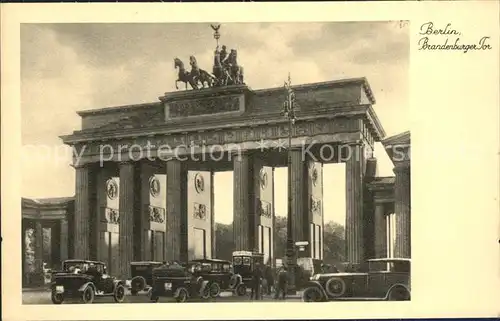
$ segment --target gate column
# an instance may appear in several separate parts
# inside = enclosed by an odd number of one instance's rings
[[[233,191],[233,204],[234,208],[233,231],[235,250],[245,250],[252,251],[256,247],[255,238],[254,201],[254,195],[253,182],[254,172],[252,155],[245,151],[232,154],[233,162],[233,182],[234,186]]]
[[[41,219],[37,219],[35,222],[35,260],[35,280],[36,284],[40,286],[44,284],[43,260],[43,231]]]
[[[87,165],[74,166],[76,174],[75,185],[75,202],[74,225],[74,257],[78,259],[90,259],[89,238],[90,234],[89,230],[90,226],[90,180],[90,167],[87,163]]]
[[[363,146],[361,143],[349,144],[349,153],[346,157],[346,225],[345,231],[347,252],[347,262],[357,265],[363,263],[364,259],[364,244],[363,231],[364,227],[363,214],[363,186],[364,156]]]
[[[133,259],[134,233],[133,225],[134,225],[135,201],[134,199],[135,195],[135,164],[132,162],[122,162],[119,166],[120,185],[119,188],[119,257],[121,277],[125,280],[130,274],[129,268],[130,263]]]
[[[379,202],[375,204],[374,219],[374,236],[375,245],[374,243],[375,254],[375,258],[383,258],[387,257],[387,223],[385,214],[385,210],[384,203]]]
[[[400,163],[402,164],[397,164],[394,170],[396,176],[395,185],[395,204],[396,226],[395,256],[402,258],[411,258],[410,248],[411,250],[411,239],[410,235],[411,231],[410,226],[410,166],[406,163]]]
[[[60,247],[60,259],[61,263],[65,260],[67,260],[69,256],[68,255],[68,222],[67,218],[64,218],[59,221],[60,226],[60,237],[59,241]]]
[[[307,212],[305,212],[306,206],[305,202],[308,200],[307,174],[307,167],[304,159],[305,155],[303,155],[302,148],[291,149],[291,184],[292,212],[292,238],[294,242],[309,240],[304,238],[306,237],[309,227],[308,220],[304,217]]]
[[[185,163],[178,159],[171,159],[166,162],[167,168],[167,209],[166,213],[167,219],[166,242],[165,246],[166,250],[166,261],[186,261],[187,259],[187,202],[187,168]]]

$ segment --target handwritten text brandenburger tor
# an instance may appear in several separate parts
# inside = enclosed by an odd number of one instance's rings
[[[451,23],[448,23],[442,30],[435,27],[433,22],[428,22],[421,25],[419,34],[424,36],[418,41],[419,50],[428,50],[432,51],[439,50],[458,51],[462,51],[465,53],[475,50],[491,50],[492,48],[489,42],[490,37],[486,36],[481,37],[478,41],[471,43],[465,43],[460,37],[462,33],[451,27]],[[445,36],[444,38],[438,36]]]

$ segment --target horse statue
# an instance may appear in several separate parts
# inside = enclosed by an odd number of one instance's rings
[[[213,87],[214,82],[216,78],[204,70],[199,68],[197,62],[196,58],[194,56],[190,56],[191,73],[190,74],[192,78],[196,84],[201,83],[202,87],[203,88],[207,87],[208,88]]]
[[[243,67],[238,65],[237,60],[237,52],[235,49],[231,49],[231,51],[227,59],[228,68],[232,79],[232,83],[237,85],[242,84],[244,84],[244,76]]]
[[[178,68],[179,70],[178,74],[178,78],[175,82],[176,89],[180,89],[178,87],[178,82],[184,82],[186,90],[188,82],[193,89],[198,89],[198,87],[197,83],[193,78],[191,74],[185,69],[184,64],[179,58],[175,58],[174,61],[174,68]]]
[[[221,52],[218,47],[216,49],[214,53],[214,57],[213,74],[215,76],[216,80],[214,85],[217,86],[224,86],[228,84],[228,82],[232,81],[231,77],[227,68],[224,67],[222,63],[223,59],[221,58],[226,55],[225,52],[225,46],[223,46]]]

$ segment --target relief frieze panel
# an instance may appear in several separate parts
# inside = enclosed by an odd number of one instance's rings
[[[148,221],[152,223],[157,223],[161,224],[166,222],[166,212],[164,208],[149,205],[147,214],[148,216]]]
[[[212,97],[195,100],[180,101],[168,103],[169,117],[172,118],[176,118],[193,116],[197,116],[220,113],[235,112],[240,111],[240,100],[238,96],[220,96],[218,97]]]
[[[322,211],[322,207],[321,209],[322,204],[321,200],[315,198],[311,196],[311,212],[316,215],[321,215]]]
[[[101,222],[107,223],[110,224],[118,225],[120,221],[120,217],[119,212],[117,209],[110,208],[108,207],[104,207],[103,210],[103,214],[101,217]]]
[[[257,199],[257,209],[260,216],[268,217],[268,218],[272,217],[272,205],[270,202],[264,201],[260,199]]]
[[[206,219],[207,215],[207,209],[205,204],[195,203],[194,204],[194,209],[193,216],[195,219],[204,220]]]

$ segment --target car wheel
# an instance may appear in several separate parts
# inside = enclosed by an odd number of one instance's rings
[[[325,289],[328,295],[332,297],[341,297],[346,291],[346,285],[344,281],[340,278],[336,277],[332,277],[327,281],[325,285]]]
[[[86,304],[90,304],[93,303],[95,294],[93,288],[90,286],[89,286],[83,291],[82,296],[82,302]]]
[[[154,303],[157,303],[159,301],[159,297],[158,296],[153,294],[153,292],[152,288],[148,291],[147,295],[150,301]]]
[[[247,291],[246,286],[244,284],[240,284],[236,287],[236,291],[235,291],[238,296],[242,296],[246,295]]]
[[[188,298],[188,291],[184,288],[180,288],[178,291],[176,298],[176,302],[181,303],[186,302]]]
[[[117,285],[116,285],[113,297],[115,302],[117,303],[121,303],[124,301],[125,295],[125,289],[123,285],[119,284]]]
[[[51,294],[51,299],[54,305],[55,304],[62,304],[63,300],[64,302],[64,297],[62,293],[56,293],[54,290]]]
[[[219,296],[221,291],[221,289],[218,283],[215,282],[210,285],[210,297],[215,298]]]
[[[317,287],[309,287],[304,290],[302,297],[303,302],[318,302],[322,301],[323,297],[323,296],[319,288]]]
[[[200,297],[203,299],[207,299],[211,297],[211,291],[210,287],[206,282],[202,283],[200,290]]]
[[[238,279],[236,275],[232,275],[229,282],[229,286],[232,290],[233,289],[238,285]]]
[[[396,288],[391,289],[388,295],[388,300],[391,301],[405,301],[410,300],[410,295],[409,291],[405,288],[401,286],[394,287]]]

